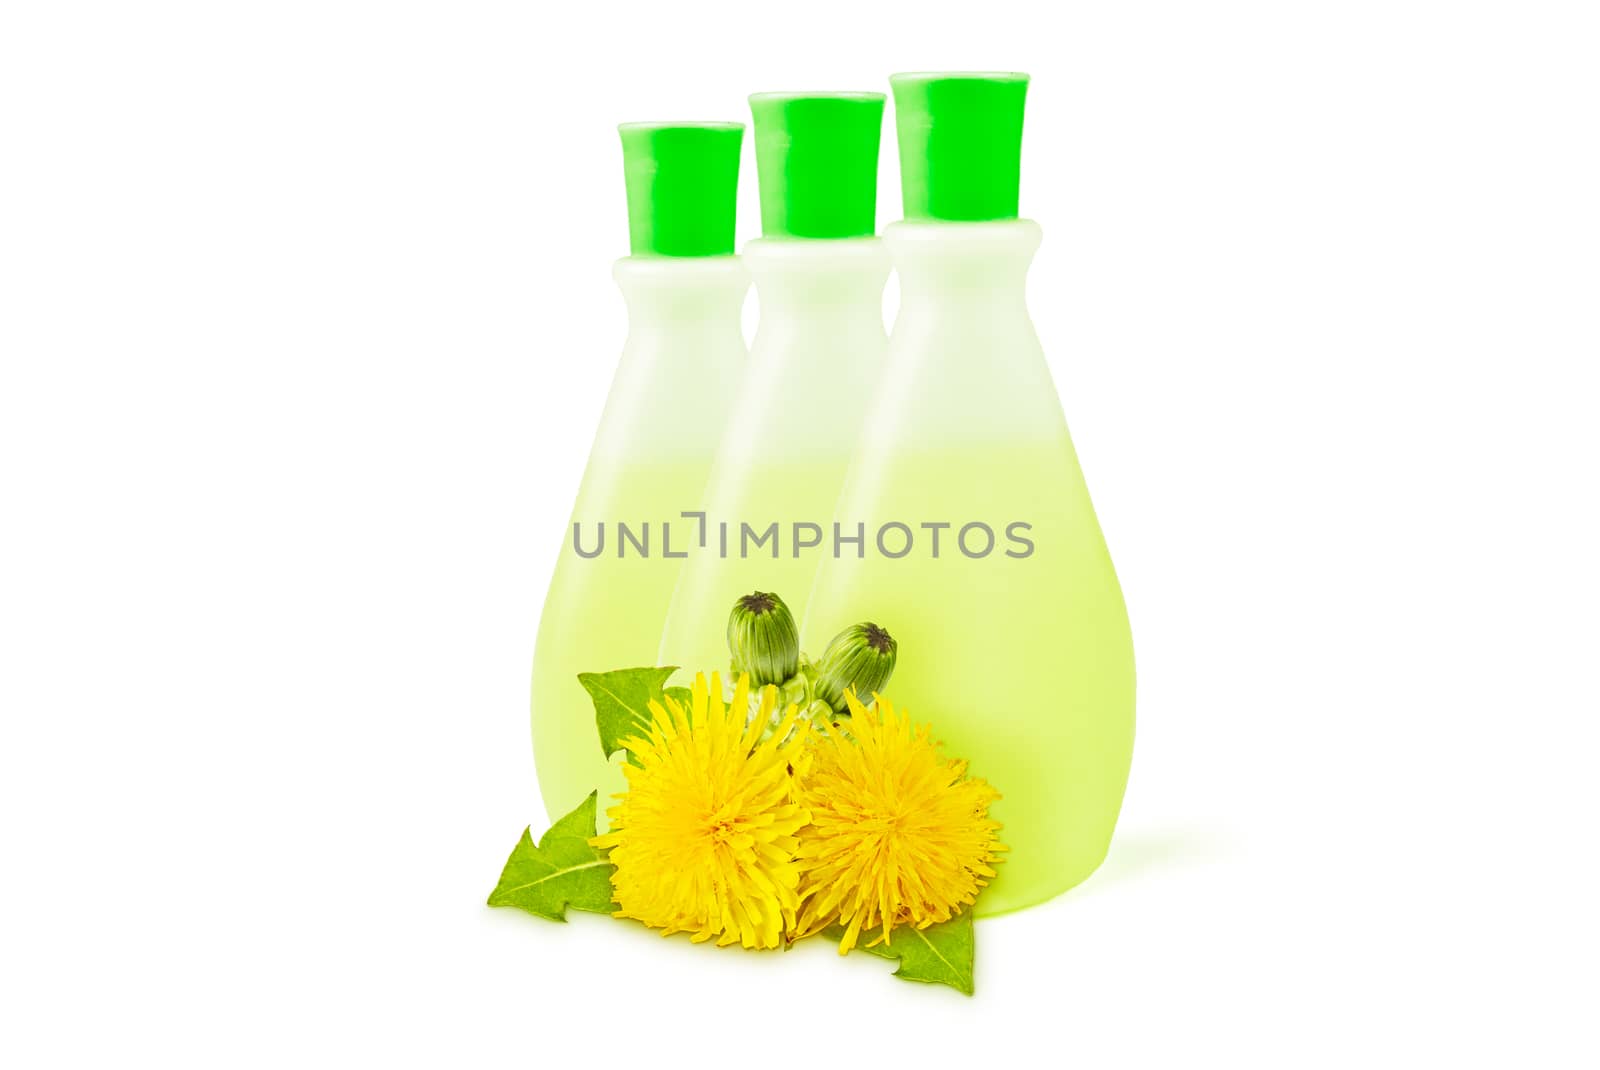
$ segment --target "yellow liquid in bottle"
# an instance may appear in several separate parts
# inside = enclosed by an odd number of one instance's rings
[[[673,682],[686,683],[697,671],[729,673],[730,656],[725,634],[731,609],[738,597],[755,591],[776,592],[797,616],[801,613],[831,531],[830,522],[849,458],[837,456],[787,464],[769,464],[746,469],[738,480],[725,487],[729,504],[708,503],[707,546],[692,548],[693,558],[685,565],[661,643],[660,663],[681,667]],[[822,531],[823,545],[803,547],[795,557],[795,521],[811,521]],[[778,525],[774,536],[756,544],[773,521]],[[726,519],[726,557],[723,553],[720,516]],[[808,529],[800,531],[800,541],[807,544],[816,534]],[[740,526],[747,523],[755,533],[746,538]]]
[[[624,789],[620,753],[607,761],[600,745],[592,700],[577,679],[578,674],[654,665],[664,619],[684,559],[699,531],[681,512],[698,508],[746,356],[739,315],[749,281],[736,257],[628,258],[616,264],[615,277],[628,303],[630,328],[540,619],[532,677],[532,725],[537,778],[546,809],[552,820],[569,812],[592,791],[600,790],[600,824],[613,795]],[[585,554],[594,553],[603,526],[604,548],[592,558],[577,553],[572,525]],[[647,549],[624,540],[618,525],[624,525]],[[670,524],[670,553],[663,536]]]
[[[1035,223],[1017,220],[991,223],[899,223],[885,233],[901,277],[902,299],[883,378],[839,501],[836,520],[848,528],[864,523],[867,545],[821,562],[802,628],[802,645],[813,651],[848,624],[871,620],[898,641],[898,661],[885,694],[916,723],[930,723],[947,756],[970,760],[969,773],[987,779],[1003,796],[990,810],[1010,851],[976,904],[977,915],[996,914],[1044,901],[1086,879],[1107,853],[1126,784],[1134,734],[1134,664],[1123,599],[1024,299],[1026,271],[1041,234]],[[891,559],[876,542],[880,527],[904,523],[916,540],[909,554]],[[891,555],[903,549],[905,533],[891,529],[884,540]],[[927,523],[944,523],[935,558]]]
[[[753,591],[777,592],[799,621],[830,534],[833,514],[868,403],[882,370],[886,341],[882,323],[882,291],[889,269],[887,253],[877,239],[757,240],[747,246],[743,260],[756,282],[763,316],[706,492],[707,542],[685,563],[662,635],[659,663],[683,668],[675,679],[685,683],[697,671],[729,671],[726,624],[736,599]],[[774,522],[776,534],[760,542]]]
[[[637,463],[602,473],[601,486],[581,497],[574,516],[580,519],[580,540],[585,553],[595,550],[599,518],[605,518],[605,549],[591,560],[576,554],[570,524],[541,618],[536,650],[532,703],[536,766],[541,793],[552,819],[568,812],[592,791],[599,790],[602,814],[614,794],[625,790],[620,754],[606,760],[599,742],[592,699],[577,680],[577,674],[653,665],[664,614],[680,572],[681,560],[663,557],[663,525],[670,520],[670,550],[675,554],[690,549],[697,535],[696,523],[678,517],[686,504],[693,505],[703,490],[707,461],[670,464]],[[638,555],[632,542],[621,542],[615,519],[620,518],[637,539],[649,521],[649,558]]]
[[[1105,856],[1120,806],[1133,747],[1133,651],[1122,596],[1068,437],[1051,440],[896,454],[881,465],[878,504],[866,522],[867,558],[844,557],[825,566],[811,595],[804,640],[810,647],[848,623],[870,620],[887,628],[899,643],[899,661],[886,693],[918,723],[930,723],[947,756],[969,759],[971,773],[989,780],[1004,796],[990,808],[1011,851],[977,904],[979,915],[1001,913],[1046,899],[1086,878]],[[900,560],[882,560],[874,543],[878,524],[893,520],[909,524],[919,545]],[[963,524],[986,522],[994,534],[993,550],[981,558],[966,557],[958,542]],[[930,557],[932,531],[918,526],[921,521],[952,523],[939,532],[939,558]],[[982,529],[971,528],[964,543],[972,553],[981,553],[989,542]],[[884,536],[891,552],[899,552],[904,537],[897,530]],[[1009,538],[1005,527],[1015,520],[1032,525]]]

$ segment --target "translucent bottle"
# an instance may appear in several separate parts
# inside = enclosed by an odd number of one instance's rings
[[[759,328],[706,492],[706,544],[684,564],[662,637],[659,662],[692,670],[727,670],[729,657],[725,636],[731,608],[738,597],[756,591],[777,592],[799,619],[828,537],[833,511],[888,344],[882,322],[882,296],[889,269],[888,254],[875,234],[877,172],[884,97],[875,93],[762,93],[751,98],[764,236],[745,247],[743,258],[756,286],[760,307]]]
[[[592,703],[576,675],[653,664],[668,603],[695,531],[679,514],[699,502],[746,357],[740,316],[749,281],[733,250],[737,177],[744,126],[735,123],[625,124],[621,128],[629,206],[631,256],[618,261],[613,273],[628,308],[629,329],[540,620],[532,681],[532,724],[538,782],[550,817],[564,815],[596,788],[604,798],[623,789],[619,754],[608,763],[600,747]]]
[[[1134,733],[1134,665],[1124,602],[1025,302],[1026,271],[1042,236],[1037,224],[1016,218],[1022,118],[1027,79],[1022,75],[915,75],[893,77],[906,218],[884,234],[900,279],[901,301],[883,381],[840,501],[837,520],[852,535],[860,523],[864,541],[823,560],[802,627],[802,646],[811,650],[844,622],[872,619],[899,640],[899,662],[887,693],[1004,795],[992,809],[1011,852],[977,905],[978,914],[1002,913],[1046,900],[1087,878],[1107,853],[1126,783]]]

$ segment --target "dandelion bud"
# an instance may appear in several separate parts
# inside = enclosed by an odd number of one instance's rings
[[[887,631],[872,623],[863,623],[849,627],[833,638],[817,666],[816,695],[838,713],[846,708],[844,697],[845,691],[853,691],[861,703],[869,702],[873,693],[883,691],[891,676],[896,662],[897,644]]]
[[[789,609],[777,595],[772,593],[755,592],[738,598],[730,615],[727,634],[734,673],[749,673],[752,685],[782,685],[795,674],[799,666],[798,630]]]

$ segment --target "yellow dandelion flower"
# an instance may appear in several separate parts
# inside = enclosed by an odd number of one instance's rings
[[[810,812],[811,823],[801,829],[798,856],[802,866],[800,936],[808,935],[836,922],[846,927],[839,952],[850,951],[862,931],[883,930],[873,944],[887,942],[894,925],[908,925],[920,929],[948,919],[973,902],[1005,849],[994,836],[1000,825],[987,817],[988,806],[1000,796],[985,780],[966,777],[966,762],[943,760],[927,726],[915,727],[880,696],[869,710],[849,692],[846,697],[852,717],[847,733],[828,725],[812,747],[812,766],[802,779],[798,802]]]
[[[776,697],[776,688],[764,688],[756,716],[748,717],[749,682],[742,676],[731,701],[725,703],[718,674],[696,676],[688,709],[668,696],[663,704],[652,701],[648,738],[632,737],[623,743],[638,764],[623,767],[629,786],[609,813],[612,831],[590,842],[611,849],[616,916],[631,918],[669,934],[688,930],[696,943],[717,936],[719,947],[737,942],[748,948],[774,948],[794,931],[798,905],[797,831],[809,817],[792,799],[791,765],[807,742],[806,725],[795,731],[798,711],[790,705],[776,732],[762,740]]]

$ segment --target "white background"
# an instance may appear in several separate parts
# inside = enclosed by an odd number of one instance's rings
[[[1600,41],[1592,6],[1578,3],[656,4],[280,3],[7,4],[0,18],[0,962],[6,1065],[589,1065],[716,1064],[1185,1066],[1596,1065],[1598,608],[1596,366],[1600,356]],[[1127,595],[1140,662],[1139,740],[1123,818],[1109,861],[1089,883],[1045,907],[979,924],[978,996],[890,980],[891,964],[810,945],[786,956],[719,952],[587,914],[564,927],[481,905],[519,831],[541,823],[525,708],[536,618],[625,326],[608,268],[627,243],[616,121],[743,117],[750,90],[884,87],[889,71],[931,67],[1031,71],[1021,202],[1047,233],[1031,279],[1032,306]],[[879,221],[899,212],[897,156],[886,140]],[[754,173],[747,144],[740,238],[755,235]]]

